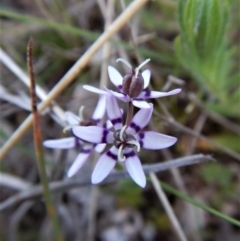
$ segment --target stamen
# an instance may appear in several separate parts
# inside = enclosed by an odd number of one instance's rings
[[[127,127],[127,125],[124,125],[121,130],[119,136],[119,137],[122,142],[124,142],[123,135],[123,134]]]
[[[81,121],[84,121],[83,112],[83,111],[85,107],[83,106],[81,106],[79,110],[79,116]]]
[[[132,144],[136,146],[137,148],[137,152],[141,151],[140,150],[140,146],[139,142],[138,142],[135,140],[130,140],[126,143],[128,144]]]
[[[122,155],[122,150],[124,145],[123,144],[121,145],[120,146],[118,150],[118,159],[121,163],[122,162],[126,159],[126,157]]]
[[[64,133],[65,133],[71,129],[76,126],[78,126],[78,124],[73,125],[75,124],[71,125],[69,125],[65,127],[62,131]]]
[[[146,60],[142,63],[136,68],[135,69],[135,76],[136,78],[138,74],[140,69],[141,68],[151,60],[149,59]]]
[[[121,62],[125,63],[132,71],[132,66],[129,64],[131,63],[129,63],[125,60],[121,58],[119,58],[115,61],[117,62]]]

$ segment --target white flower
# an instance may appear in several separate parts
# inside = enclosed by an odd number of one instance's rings
[[[134,69],[127,61],[122,59],[118,59],[117,62],[120,61],[124,62],[131,70],[132,72],[127,74],[123,77],[114,67],[108,65],[108,73],[111,81],[117,88],[120,92],[111,91],[114,96],[121,100],[125,102],[129,102],[131,101],[133,105],[139,108],[149,108],[149,104],[144,100],[178,94],[182,89],[175,89],[168,92],[150,91],[146,89],[150,82],[150,78],[151,74],[150,70],[144,70],[141,74],[139,71],[141,67],[147,63],[150,59],[145,60],[141,65]],[[136,91],[134,91],[134,85],[132,85],[132,91],[128,88],[124,88],[124,81],[129,75],[135,78],[128,81],[134,84],[133,82],[136,78],[140,83],[143,78],[142,86],[139,87],[139,82],[137,85]],[[92,92],[100,94],[106,94],[108,90],[102,90],[89,85],[84,85],[83,88]],[[142,91],[138,91],[142,88]]]
[[[92,176],[92,183],[96,184],[102,181],[112,170],[118,161],[123,161],[128,172],[134,181],[141,187],[145,187],[146,183],[146,179],[139,159],[134,149],[136,148],[139,153],[141,147],[147,149],[154,150],[166,148],[174,144],[177,140],[177,138],[165,135],[152,131],[142,131],[143,128],[147,126],[151,118],[153,110],[152,103],[149,108],[144,108],[139,110],[132,119],[128,127],[123,125],[122,113],[117,103],[115,96],[108,92],[106,96],[106,100],[107,104],[106,108],[108,117],[112,124],[114,129],[114,131],[109,130],[109,129],[97,126],[90,126],[86,127],[84,126],[72,127],[73,134],[86,141],[94,144],[107,143],[112,145],[112,147],[100,157],[94,169]]]
[[[74,135],[71,137],[64,138],[52,140],[47,140],[43,142],[43,145],[48,148],[59,149],[67,149],[76,148],[80,149],[80,152],[68,171],[67,174],[68,177],[72,177],[83,165],[94,149],[98,152],[102,152],[106,145],[107,144],[101,144],[95,145],[87,143]],[[82,109],[80,109],[80,117],[68,111],[65,113],[68,126],[63,131],[70,130],[75,126],[94,126],[99,125],[101,120],[105,113],[106,105],[105,96],[102,96],[99,100],[96,108],[93,114],[91,119],[84,120],[82,116]],[[108,123],[106,128],[110,128],[112,124]]]

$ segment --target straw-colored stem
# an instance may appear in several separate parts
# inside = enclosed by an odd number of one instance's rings
[[[60,95],[62,91],[66,89],[71,82],[78,76],[83,69],[89,62],[95,53],[102,47],[104,43],[108,40],[126,24],[129,20],[148,0],[134,0],[129,6],[109,27],[96,41],[87,51],[75,64],[63,77],[59,82],[52,90],[47,97],[46,100],[41,103],[39,107],[40,112],[50,104],[54,99]],[[34,117],[30,114],[27,118],[4,145],[0,153],[0,159],[2,160],[3,158],[12,147],[21,137],[29,128],[31,125]]]

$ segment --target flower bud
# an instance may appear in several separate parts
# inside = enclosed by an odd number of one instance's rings
[[[134,69],[133,72],[125,75],[123,79],[123,86],[122,84],[123,93],[124,93],[130,96],[131,98],[139,96],[140,94],[143,90],[144,84],[144,80],[140,72],[136,76]]]

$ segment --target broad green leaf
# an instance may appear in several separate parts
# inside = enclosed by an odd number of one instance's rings
[[[205,52],[207,54],[211,53],[213,54],[218,45],[216,44],[218,44],[216,40],[219,38],[221,23],[221,12],[219,4],[219,0],[210,0],[212,1],[207,1],[208,4],[207,9],[207,25],[206,32],[204,40]]]

